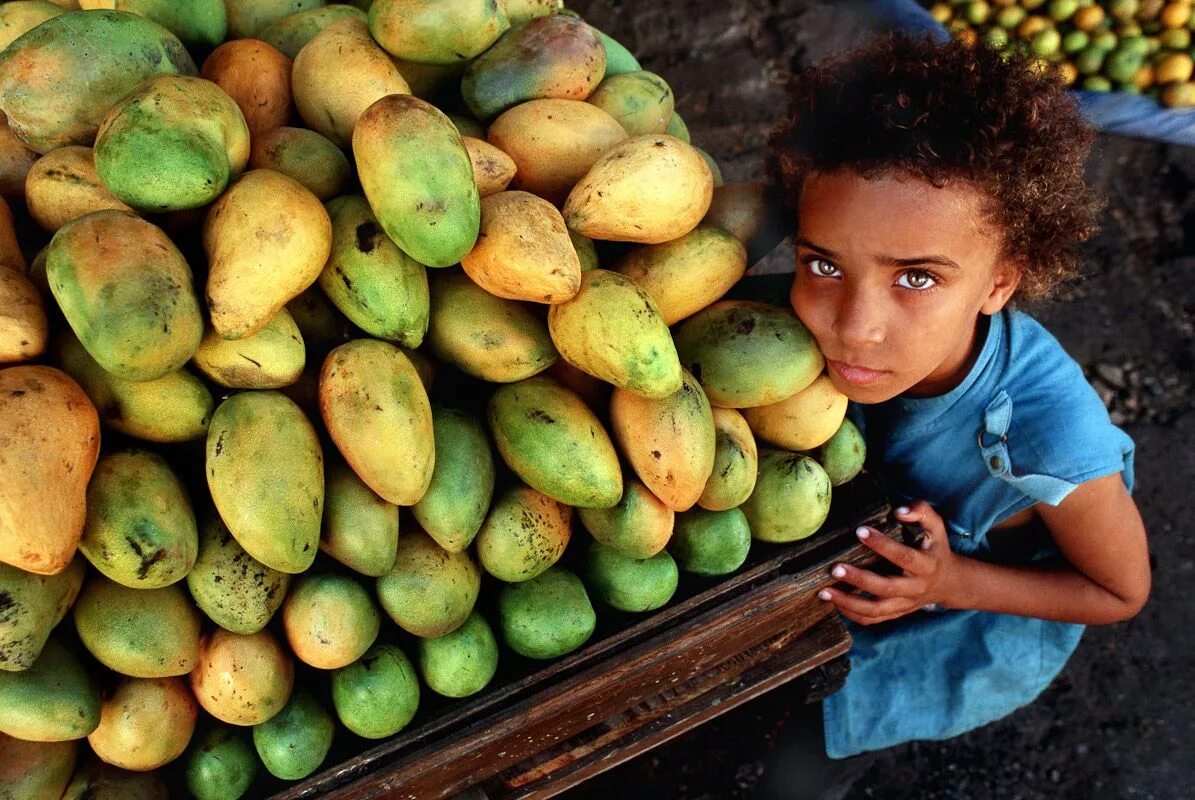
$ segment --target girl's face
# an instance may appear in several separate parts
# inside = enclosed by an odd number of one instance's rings
[[[983,196],[966,184],[937,188],[921,179],[894,174],[870,181],[849,170],[808,175],[799,201],[796,275],[789,295],[794,310],[813,334],[827,361],[827,371],[834,385],[854,402],[878,403],[899,395],[932,396],[945,393],[962,381],[974,361],[979,314],[994,314],[1004,306],[1019,282],[1020,270],[1001,256],[1001,239],[982,214]]]

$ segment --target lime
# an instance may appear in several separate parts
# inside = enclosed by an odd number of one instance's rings
[[[1124,48],[1123,42],[1121,47],[1109,54],[1104,63],[1103,72],[1111,81],[1118,83],[1124,83],[1131,82],[1135,77],[1143,62],[1143,56]]]
[[[1072,30],[1065,35],[1062,39],[1061,46],[1063,51],[1069,55],[1074,54],[1086,48],[1090,43],[1090,38],[1087,33],[1081,30]]]
[[[1172,53],[1163,58],[1154,69],[1156,82],[1164,84],[1179,83],[1186,83],[1190,81],[1195,70],[1195,63],[1187,53]]]
[[[1130,82],[1125,83],[1118,83],[1113,86],[1113,91],[1120,93],[1134,95],[1139,95],[1143,93],[1143,90],[1134,83]]]
[[[1116,33],[1122,39],[1127,37],[1138,38],[1142,36],[1143,32],[1142,26],[1136,22],[1125,22],[1116,26]]]
[[[1047,58],[1058,53],[1061,45],[1061,36],[1056,29],[1051,28],[1047,28],[1034,35],[1031,40],[1031,47],[1034,53],[1042,57]]]
[[[1027,16],[1027,11],[1021,6],[1014,5],[1001,7],[996,13],[995,18],[996,24],[1004,29],[1011,30],[1017,27]]]
[[[1087,76],[1083,82],[1081,88],[1087,91],[1098,92],[1110,92],[1112,89],[1112,83],[1106,78],[1102,76]]]
[[[1117,50],[1132,53],[1142,57],[1148,54],[1150,45],[1148,39],[1142,36],[1129,36],[1120,38]]]
[[[1091,45],[1108,52],[1117,46],[1119,40],[1115,33],[1109,30],[1105,30],[1097,33],[1091,37]]]
[[[1071,18],[1080,6],[1078,0],[1051,0],[1049,4],[1047,12],[1051,18],[1058,22],[1061,22]]]
[[[1092,45],[1077,54],[1074,63],[1077,70],[1080,74],[1088,76],[1093,76],[1098,74],[1102,68],[1107,52],[1102,48]]]
[[[964,9],[963,15],[966,20],[973,25],[979,26],[984,24],[987,20],[991,13],[991,6],[984,0],[972,0]]]
[[[1183,28],[1181,29],[1172,29],[1164,31],[1159,38],[1159,43],[1162,48],[1173,50],[1187,50],[1191,45],[1191,31],[1187,29]]]
[[[1130,20],[1134,18],[1139,9],[1139,5],[1138,0],[1110,0],[1106,7],[1111,16],[1119,20]]]
[[[990,47],[997,50],[1002,50],[1008,46],[1009,40],[1009,35],[1008,31],[1000,27],[992,27],[985,31],[983,38],[985,43]]]

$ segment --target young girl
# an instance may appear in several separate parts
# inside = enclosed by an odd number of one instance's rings
[[[1149,593],[1150,575],[1144,525],[1131,495],[1133,442],[1114,425],[1079,367],[1043,327],[1009,305],[1017,298],[1041,297],[1076,271],[1075,246],[1094,231],[1095,202],[1083,182],[1083,163],[1093,137],[1059,82],[1049,74],[991,50],[895,35],[795,78],[790,116],[772,138],[771,160],[797,214],[796,268],[791,305],[816,338],[835,386],[849,397],[868,441],[870,463],[894,496],[896,519],[928,534],[918,549],[865,528],[858,538],[896,568],[892,575],[840,564],[832,570],[838,582],[820,595],[850,621],[854,642],[846,685],[823,703],[826,754],[838,759],[912,740],[949,738],[992,721],[1033,700],[1062,669],[1087,625],[1124,621],[1140,611]]]

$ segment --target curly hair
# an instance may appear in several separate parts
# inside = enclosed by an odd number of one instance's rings
[[[849,169],[869,179],[894,172],[921,178],[938,187],[961,179],[988,199],[988,219],[1003,234],[1002,252],[1024,266],[1018,297],[1043,298],[1078,272],[1077,245],[1094,235],[1100,202],[1083,180],[1083,167],[1095,135],[1079,113],[1076,103],[1053,72],[1034,67],[1026,57],[953,41],[945,44],[900,33],[887,35],[852,53],[797,73],[790,82],[790,113],[771,135],[768,153],[769,169],[795,210],[806,173]]]

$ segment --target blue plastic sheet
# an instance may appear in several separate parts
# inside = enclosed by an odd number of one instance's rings
[[[1195,109],[1168,109],[1160,105],[1153,98],[1128,94],[1076,91],[1081,111],[1092,125],[1103,132],[1195,147]],[[870,10],[878,27],[925,33],[944,39],[950,35],[916,0],[870,0]]]

